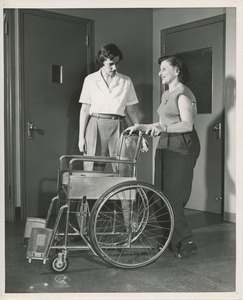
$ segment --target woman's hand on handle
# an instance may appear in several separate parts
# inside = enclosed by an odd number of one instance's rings
[[[160,134],[162,131],[162,126],[160,124],[156,123],[154,124],[149,125],[145,133],[148,135],[149,135],[153,137],[157,137],[156,136],[160,135]]]
[[[155,123],[151,124],[136,124],[127,128],[126,131],[127,132],[130,134],[131,134],[136,131],[141,131],[148,135],[153,136],[158,136],[163,130],[162,125],[161,127],[160,123]]]
[[[125,131],[128,132],[129,136],[130,135],[134,132],[138,131],[142,131],[142,125],[140,124],[136,124],[127,128],[126,129]]]

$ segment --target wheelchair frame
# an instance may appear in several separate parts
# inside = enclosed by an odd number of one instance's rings
[[[65,155],[61,157],[58,171],[57,196],[52,199],[45,222],[45,228],[32,228],[26,256],[29,262],[33,260],[49,261],[49,266],[54,273],[64,273],[69,267],[68,253],[73,250],[91,250],[94,254],[113,266],[123,268],[135,268],[147,265],[156,260],[165,250],[169,244],[173,232],[174,224],[173,211],[169,202],[162,192],[156,189],[153,185],[136,180],[138,159],[144,139],[143,132],[136,134],[129,135],[125,133],[121,134],[118,156],[113,157]],[[112,163],[112,171],[85,171],[75,167],[77,163],[89,162]],[[56,203],[57,215],[53,229],[47,227]],[[123,150],[127,151],[129,145],[135,145],[133,158],[125,158]],[[70,240],[75,237],[80,237],[84,244],[75,244]],[[72,215],[76,216],[75,220],[71,220]],[[128,175],[126,166],[130,166]],[[64,220],[64,224],[60,221]]]

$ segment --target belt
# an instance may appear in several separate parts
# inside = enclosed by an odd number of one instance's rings
[[[95,117],[98,119],[100,118],[101,119],[113,119],[111,120],[122,119],[126,117],[124,116],[113,114],[106,114],[96,113],[92,113],[92,115],[90,116]]]

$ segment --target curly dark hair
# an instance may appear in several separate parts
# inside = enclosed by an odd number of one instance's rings
[[[98,52],[97,56],[96,57],[96,62],[99,67],[103,66],[103,62],[108,58],[112,60],[114,57],[119,56],[119,58],[120,62],[123,58],[123,55],[121,51],[115,44],[111,43],[110,43],[102,46]]]
[[[185,84],[189,82],[190,80],[190,76],[189,71],[182,57],[181,57],[177,55],[165,55],[167,56],[163,56],[158,59],[158,62],[159,66],[165,60],[169,62],[173,67],[177,67],[179,71],[178,79],[181,83]]]

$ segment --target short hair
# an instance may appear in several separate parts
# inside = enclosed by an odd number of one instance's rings
[[[111,43],[110,43],[102,46],[98,52],[97,56],[96,57],[96,62],[100,67],[103,66],[103,62],[108,58],[112,60],[114,57],[119,56],[119,61],[123,59],[123,55],[121,51],[115,44]]]
[[[168,61],[173,67],[177,67],[179,71],[178,77],[179,81],[185,84],[189,82],[191,77],[190,76],[188,68],[185,63],[183,59],[183,58],[178,55],[165,55],[167,56],[163,56],[158,59],[158,63],[159,65],[164,61]]]

